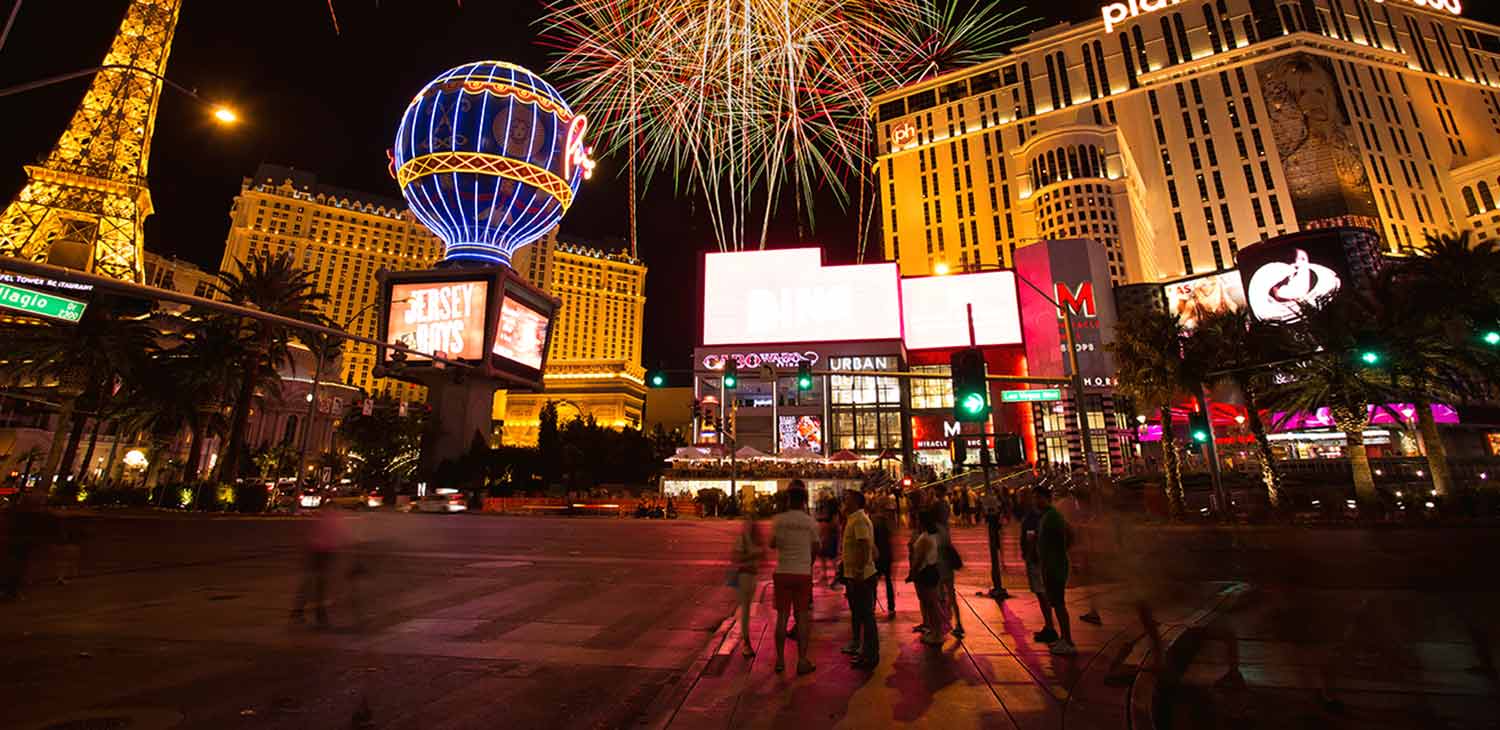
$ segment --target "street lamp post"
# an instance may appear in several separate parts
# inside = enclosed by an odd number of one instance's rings
[[[226,105],[212,103],[200,96],[196,91],[183,86],[156,72],[135,66],[120,64],[108,64],[52,76],[5,88],[0,90],[0,98],[7,97],[93,75],[101,71],[110,70],[124,70],[149,76],[182,93],[209,108],[215,120],[224,125],[236,124],[240,119],[238,113]]]
[[[315,347],[316,364],[310,392],[307,397],[308,405],[305,422],[303,426],[302,439],[296,476],[299,483],[304,479],[307,468],[307,460],[321,377],[327,353],[332,348],[332,341],[325,335],[316,334],[314,340],[320,343]],[[376,301],[362,308],[349,318],[339,329],[346,330],[362,316],[380,303]],[[274,507],[275,495],[273,491],[272,502]]]

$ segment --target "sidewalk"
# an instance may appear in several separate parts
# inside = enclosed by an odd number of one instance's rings
[[[1124,585],[1103,583],[1069,588],[1069,609],[1078,656],[1056,657],[1030,637],[1042,624],[1035,597],[1023,591],[1024,577],[1012,569],[1004,577],[1013,597],[1003,603],[975,596],[989,587],[981,530],[960,530],[956,542],[969,563],[958,579],[965,639],[949,637],[941,649],[925,647],[911,630],[920,620],[915,594],[910,585],[897,583],[896,618],[888,619],[883,585],[878,608],[882,657],[874,672],[852,669],[840,649],[851,635],[844,594],[828,590],[826,580],[815,588],[812,658],[818,671],[803,677],[795,676],[796,645],[788,640],[786,673],[775,674],[774,611],[769,580],[763,580],[753,606],[749,631],[758,654],[748,660],[739,654],[740,627],[728,620],[656,726],[676,729],[845,727],[1018,728],[1063,728],[1126,728],[1130,682],[1146,653],[1144,634],[1135,618],[1134,598]],[[1164,630],[1191,619],[1200,608],[1211,603],[1223,585],[1203,585],[1151,601]],[[1098,627],[1075,619],[1093,606],[1103,614],[1104,624]],[[1020,568],[1014,538],[1007,540],[1007,567]]]

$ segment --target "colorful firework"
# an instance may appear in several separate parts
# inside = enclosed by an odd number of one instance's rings
[[[751,241],[746,231],[759,229],[756,245],[764,247],[767,228],[777,203],[787,191],[809,212],[815,191],[826,187],[847,207],[850,179],[867,173],[871,148],[870,98],[879,93],[956,67],[994,58],[1025,24],[1015,20],[1019,9],[996,10],[997,3],[962,0],[548,0],[541,41],[556,51],[549,73],[590,120],[602,150],[628,156],[634,238],[635,169],[639,161],[647,180],[657,173],[670,173],[677,190],[703,195],[720,250],[738,250]]]

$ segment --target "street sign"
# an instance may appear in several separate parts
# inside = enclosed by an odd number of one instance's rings
[[[0,284],[0,306],[29,314],[75,323],[81,319],[87,306],[85,302],[8,284]]]
[[[1062,394],[1060,389],[1051,388],[1049,389],[1013,390],[1001,391],[1002,402],[1007,403],[1047,402],[1061,400]]]

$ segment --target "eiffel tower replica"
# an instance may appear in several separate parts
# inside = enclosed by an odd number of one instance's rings
[[[51,263],[118,279],[141,282],[143,274],[143,221],[154,211],[146,179],[150,148],[166,64],[183,0],[132,0],[109,50],[65,131],[42,163],[26,166],[28,183],[0,215],[0,255]]]

